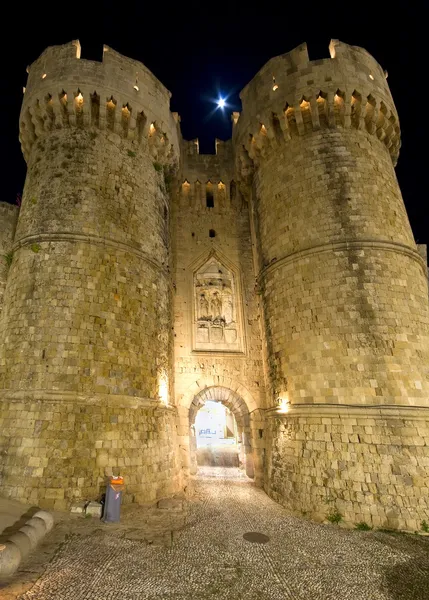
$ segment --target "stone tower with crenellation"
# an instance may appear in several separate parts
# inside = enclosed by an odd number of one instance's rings
[[[0,484],[3,495],[64,510],[76,499],[96,499],[109,474],[125,475],[127,502],[149,502],[181,491],[196,469],[194,420],[199,409],[208,399],[222,402],[235,415],[240,441],[240,458],[248,475],[284,506],[322,520],[330,510],[340,511],[346,521],[416,530],[429,513],[429,311],[426,264],[416,247],[394,171],[400,147],[399,121],[383,70],[365,50],[332,40],[329,58],[310,62],[305,44],[268,62],[241,93],[242,113],[233,113],[233,140],[216,142],[216,154],[199,154],[198,140],[182,140],[178,115],[169,111],[170,92],[141,64],[104,47],[102,63],[80,59],[79,42],[48,48],[30,68],[20,119],[20,137],[28,171],[16,232],[14,209],[8,209],[0,231],[2,249],[7,257],[0,281]]]

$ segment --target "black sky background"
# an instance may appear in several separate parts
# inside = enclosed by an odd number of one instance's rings
[[[0,153],[2,169],[1,201],[14,203],[17,194],[22,192],[25,175],[25,166],[18,140],[18,123],[23,87],[26,82],[26,66],[35,60],[46,47],[80,39],[83,59],[101,60],[103,44],[144,63],[172,93],[171,109],[180,113],[183,136],[187,139],[200,138],[200,152],[214,152],[214,138],[228,139],[231,134],[230,111],[240,109],[239,92],[269,58],[289,51],[306,40],[311,59],[329,57],[328,46],[331,37],[366,48],[389,74],[388,80],[399,114],[402,133],[402,144],[397,174],[416,240],[421,243],[429,243],[426,185],[428,176],[427,151],[424,142],[427,132],[424,82],[429,56],[424,3],[376,4],[368,0],[364,2],[300,2],[187,2],[171,4],[167,2],[51,2],[9,5],[8,15],[2,14],[2,70],[0,84],[3,117],[0,121]],[[210,117],[218,91],[229,96],[229,110],[223,114],[218,110]]]

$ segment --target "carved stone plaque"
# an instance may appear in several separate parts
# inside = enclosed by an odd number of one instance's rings
[[[194,275],[194,289],[195,323],[195,350],[203,350],[241,351],[240,342],[236,286],[233,273],[220,262],[215,256],[211,256],[203,266],[198,269]]]

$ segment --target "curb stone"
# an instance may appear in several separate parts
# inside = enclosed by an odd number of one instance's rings
[[[25,525],[18,531],[11,536],[4,544],[0,544],[0,576],[8,576],[14,573],[17,569],[21,561],[30,551],[34,549],[37,545],[52,528],[54,524],[54,519],[52,515],[46,511],[40,510],[34,514],[32,518],[26,521]]]

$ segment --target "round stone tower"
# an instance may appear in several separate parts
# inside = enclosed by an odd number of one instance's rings
[[[179,468],[175,454],[175,414],[168,401],[171,389],[171,282],[169,264],[169,184],[179,156],[179,122],[169,110],[170,93],[143,65],[104,46],[102,63],[80,59],[80,46],[77,42],[49,48],[31,65],[20,118],[20,138],[28,169],[0,324],[0,447],[1,455],[0,480],[3,494],[47,507],[64,508],[74,499],[95,499],[102,489],[106,475],[120,473],[126,480],[125,500],[147,502],[179,489]]]
[[[234,113],[234,144],[242,188],[251,199],[259,268],[259,286],[263,305],[267,380],[272,402],[267,459],[266,489],[277,501],[322,519],[330,512],[338,512],[349,521],[364,521],[377,525],[417,529],[429,515],[429,364],[427,271],[416,247],[394,171],[400,144],[399,121],[383,70],[365,50],[333,40],[330,46],[331,58],[310,62],[305,44],[268,62],[242,92],[243,114]]]

